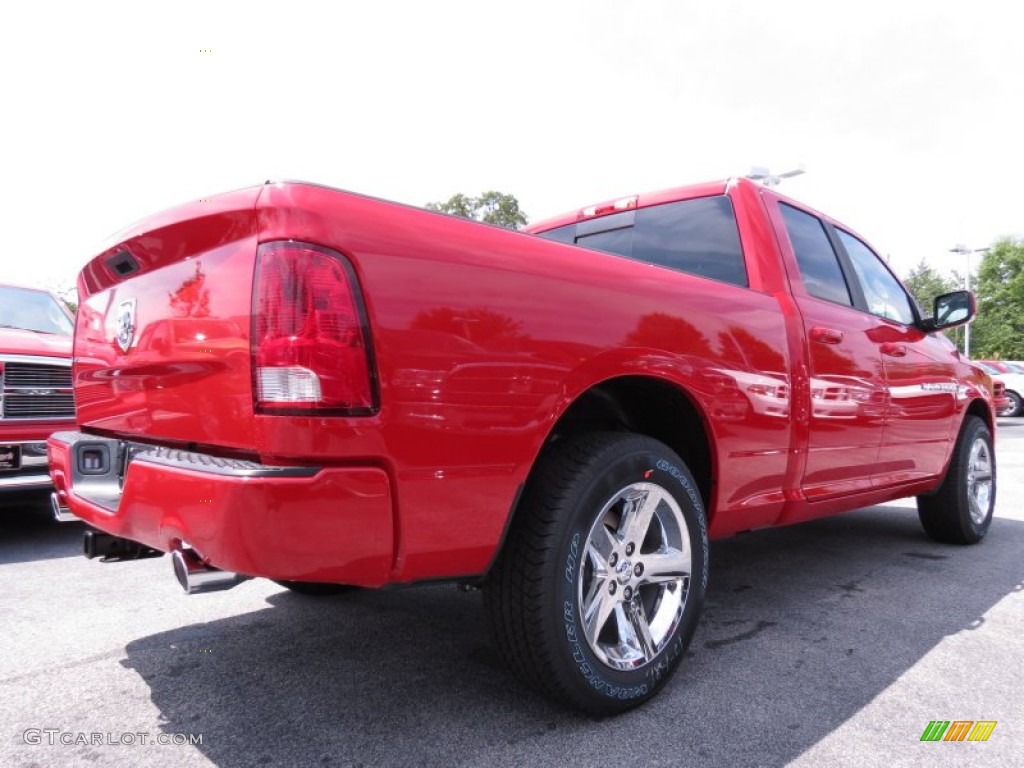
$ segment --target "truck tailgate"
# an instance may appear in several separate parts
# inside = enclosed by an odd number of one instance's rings
[[[257,241],[255,205],[261,189],[257,187],[195,202],[147,219],[118,236],[115,243],[91,261],[79,276],[80,307],[76,321],[74,379],[78,423],[84,428],[117,436],[143,436],[148,440],[165,440],[251,449],[254,445],[250,345],[250,310]]]

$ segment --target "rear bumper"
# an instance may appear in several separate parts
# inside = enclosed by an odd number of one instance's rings
[[[388,475],[377,467],[276,467],[98,437],[77,432],[60,432],[49,437],[48,448],[52,478],[59,498],[74,514],[100,530],[164,551],[191,548],[213,567],[246,575],[288,580],[334,582],[376,587],[389,580],[393,550],[392,498]]]

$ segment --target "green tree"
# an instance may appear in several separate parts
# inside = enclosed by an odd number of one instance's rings
[[[511,229],[518,229],[526,225],[528,220],[526,215],[521,209],[515,196],[491,190],[483,193],[478,197],[470,197],[460,193],[443,202],[432,202],[425,204],[427,209],[500,226]]]
[[[77,289],[73,280],[57,280],[48,282],[46,285],[47,290],[56,295],[67,307],[73,314],[77,313],[78,303],[78,296]]]
[[[1024,239],[1004,238],[993,245],[982,259],[977,278],[978,317],[972,326],[971,336],[972,356],[981,359],[986,358],[1024,360]]]
[[[922,259],[903,279],[904,284],[913,296],[922,310],[925,316],[930,316],[933,310],[934,300],[937,296],[956,290],[959,284],[950,276],[940,274]]]

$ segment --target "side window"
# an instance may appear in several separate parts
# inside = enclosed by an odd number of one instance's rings
[[[876,254],[858,239],[841,229],[837,229],[838,236],[849,257],[862,288],[867,304],[868,311],[876,315],[908,325],[914,323],[915,317],[910,300],[900,284]]]
[[[820,299],[851,306],[853,302],[836,254],[821,222],[818,218],[785,204],[779,205],[797,261],[804,287],[809,294]]]

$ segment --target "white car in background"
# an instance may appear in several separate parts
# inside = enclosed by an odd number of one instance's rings
[[[973,361],[979,365],[991,376],[1005,382],[1005,395],[1010,401],[1010,406],[999,414],[1003,416],[1020,417],[1024,412],[1024,372],[1020,372],[1018,364],[999,361],[998,366],[992,361]]]

